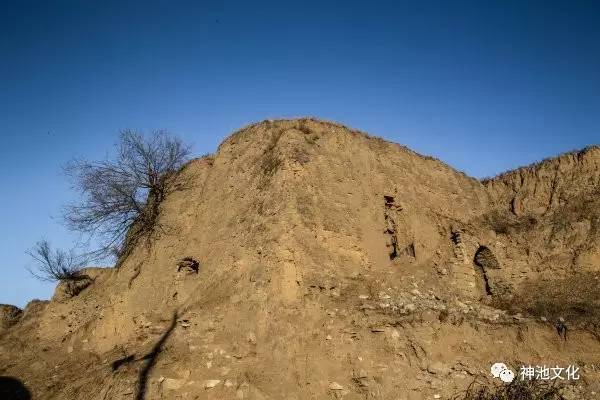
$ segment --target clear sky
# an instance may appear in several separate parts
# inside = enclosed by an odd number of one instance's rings
[[[0,11],[0,176],[2,183],[0,202],[0,302],[23,306],[32,298],[49,298],[54,286],[35,281],[23,268],[30,263],[25,251],[42,237],[67,248],[74,239],[59,222],[60,206],[73,197],[59,166],[77,155],[92,159],[105,157],[121,128],[166,128],[194,144],[195,154],[213,152],[223,138],[239,127],[265,118],[311,116],[334,120],[406,145],[419,152],[432,155],[475,177],[489,176],[557,153],[600,142],[600,1],[351,1],[328,2],[242,1],[206,2],[160,1],[24,1],[4,2]]]

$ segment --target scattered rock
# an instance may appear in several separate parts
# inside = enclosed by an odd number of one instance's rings
[[[252,332],[249,332],[246,337],[248,342],[253,345],[256,345],[257,343],[256,335]]]
[[[360,379],[369,377],[366,371],[366,370],[360,370],[354,374],[354,377]]]
[[[329,385],[329,390],[337,391],[339,390],[343,390],[344,388],[344,387],[336,382],[331,382]]]
[[[180,374],[181,378],[186,379],[188,379],[191,375],[191,370],[187,369],[188,370],[184,370],[183,373]]]
[[[451,370],[451,368],[444,364],[440,362],[433,362],[428,365],[427,370],[429,372],[436,375],[446,376],[446,375],[450,374]]]
[[[217,379],[213,379],[211,380],[205,380],[203,384],[204,388],[208,389],[216,387],[216,386],[222,381]]]
[[[184,385],[185,381],[186,380],[181,379],[177,379],[168,378],[164,379],[163,384],[165,388],[171,390],[175,390],[179,389]]]
[[[416,306],[412,303],[410,303],[405,305],[404,306],[404,310],[406,310],[408,312],[414,312],[416,310]]]

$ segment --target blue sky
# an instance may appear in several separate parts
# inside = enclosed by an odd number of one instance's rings
[[[311,116],[334,120],[406,145],[422,153],[432,155],[475,177],[489,176],[557,153],[600,142],[600,3],[593,1],[432,1],[346,2],[300,2],[52,1],[5,2],[0,13],[0,177],[4,183],[0,203],[0,269],[0,302],[23,306],[31,298],[49,298],[54,285],[34,281],[23,268],[30,263],[25,251],[42,237],[67,248],[75,238],[60,224],[60,206],[74,197],[59,167],[73,157],[102,158],[109,152],[121,128],[166,128],[194,144],[195,154],[214,151],[222,139],[237,128],[264,118]]]

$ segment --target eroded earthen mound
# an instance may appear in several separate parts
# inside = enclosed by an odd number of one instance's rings
[[[391,399],[449,398],[462,392],[473,379],[491,379],[489,367],[499,360],[516,369],[523,364],[579,365],[582,378],[564,392],[582,398],[600,390],[598,325],[600,248],[600,150],[596,148],[565,155],[482,182],[458,172],[439,161],[336,124],[307,119],[262,122],[240,130],[222,143],[215,155],[191,161],[176,178],[186,182],[186,188],[170,194],[160,208],[161,230],[151,242],[134,248],[116,269],[96,270],[93,281],[75,296],[58,296],[0,334],[0,374],[19,378],[39,399],[277,399],[368,398]],[[562,316],[569,328],[567,341],[558,336],[553,323]]]

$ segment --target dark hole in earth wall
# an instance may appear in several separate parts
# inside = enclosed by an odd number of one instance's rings
[[[489,269],[496,269],[500,268],[499,264],[496,258],[493,253],[488,247],[484,246],[480,246],[477,250],[474,257],[473,261],[475,265],[476,271],[480,277],[481,282],[481,286],[485,292],[486,295],[493,295],[493,291],[490,282],[489,277],[487,273]]]

